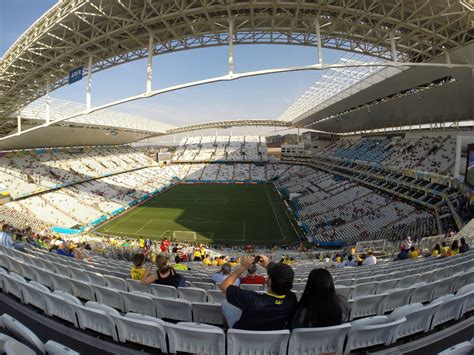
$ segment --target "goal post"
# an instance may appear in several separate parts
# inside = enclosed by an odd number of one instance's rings
[[[196,241],[197,239],[197,237],[196,232],[192,231],[173,231],[172,236],[172,240],[175,241]]]

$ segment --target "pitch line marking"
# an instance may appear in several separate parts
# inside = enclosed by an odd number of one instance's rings
[[[265,185],[265,189],[268,201],[269,201],[271,207],[275,218],[279,227],[282,239],[283,240],[285,240],[286,239],[283,232],[281,225],[275,211],[274,205],[273,205],[268,193],[267,185]]]
[[[147,226],[155,220],[153,219],[150,220],[141,227],[134,233],[132,234],[136,235]]]

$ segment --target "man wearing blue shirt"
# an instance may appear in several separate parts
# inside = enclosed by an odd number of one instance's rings
[[[219,286],[221,290],[226,296],[227,302],[223,303],[222,308],[223,313],[229,327],[237,329],[262,331],[265,330],[278,330],[285,329],[289,320],[293,315],[297,307],[297,300],[295,295],[290,291],[293,285],[294,273],[293,269],[288,265],[281,263],[270,263],[266,256],[260,256],[260,265],[267,268],[268,278],[267,282],[269,290],[264,294],[242,289],[233,285],[235,281],[240,275],[248,270],[252,264],[254,258],[250,257],[243,260],[241,265],[236,268]]]

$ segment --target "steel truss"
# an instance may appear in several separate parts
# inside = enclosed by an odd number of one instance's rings
[[[0,120],[39,97],[66,84],[66,76],[71,69],[82,65],[94,72],[149,56],[149,49],[155,55],[193,48],[236,44],[259,43],[288,44],[340,49],[367,54],[375,57],[417,63],[425,62],[442,54],[472,41],[472,10],[455,0],[401,1],[397,0],[339,1],[308,1],[304,0],[280,1],[250,0],[70,0],[61,1],[29,28],[14,44],[1,60],[0,67]]]

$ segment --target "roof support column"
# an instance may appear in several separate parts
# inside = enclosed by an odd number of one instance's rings
[[[229,77],[233,78],[234,68],[233,45],[233,39],[234,25],[234,21],[233,19],[229,19],[229,31],[228,44],[229,52],[228,69],[228,73]]]
[[[317,50],[318,60],[318,64],[322,65],[323,63],[322,40],[321,42],[321,38],[320,27],[319,17],[317,17],[314,22],[316,32],[317,40]]]
[[[151,93],[152,89],[152,70],[153,62],[152,64],[153,54],[153,45],[154,45],[153,41],[153,37],[151,34],[149,38],[148,55],[147,71],[146,92],[147,96]]]
[[[22,112],[18,111],[17,118],[17,133],[21,133],[22,132],[21,121],[21,113]]]
[[[396,46],[395,39],[393,31],[391,31],[390,34],[391,52],[391,58],[393,62],[397,63]]]
[[[91,109],[91,105],[92,85],[92,65],[93,59],[92,54],[89,54],[88,67],[87,82],[86,101],[86,109],[89,110]]]
[[[48,78],[46,85],[46,103],[45,108],[46,120],[46,124],[49,124],[50,120],[50,99],[49,95],[50,91],[50,82]]]

